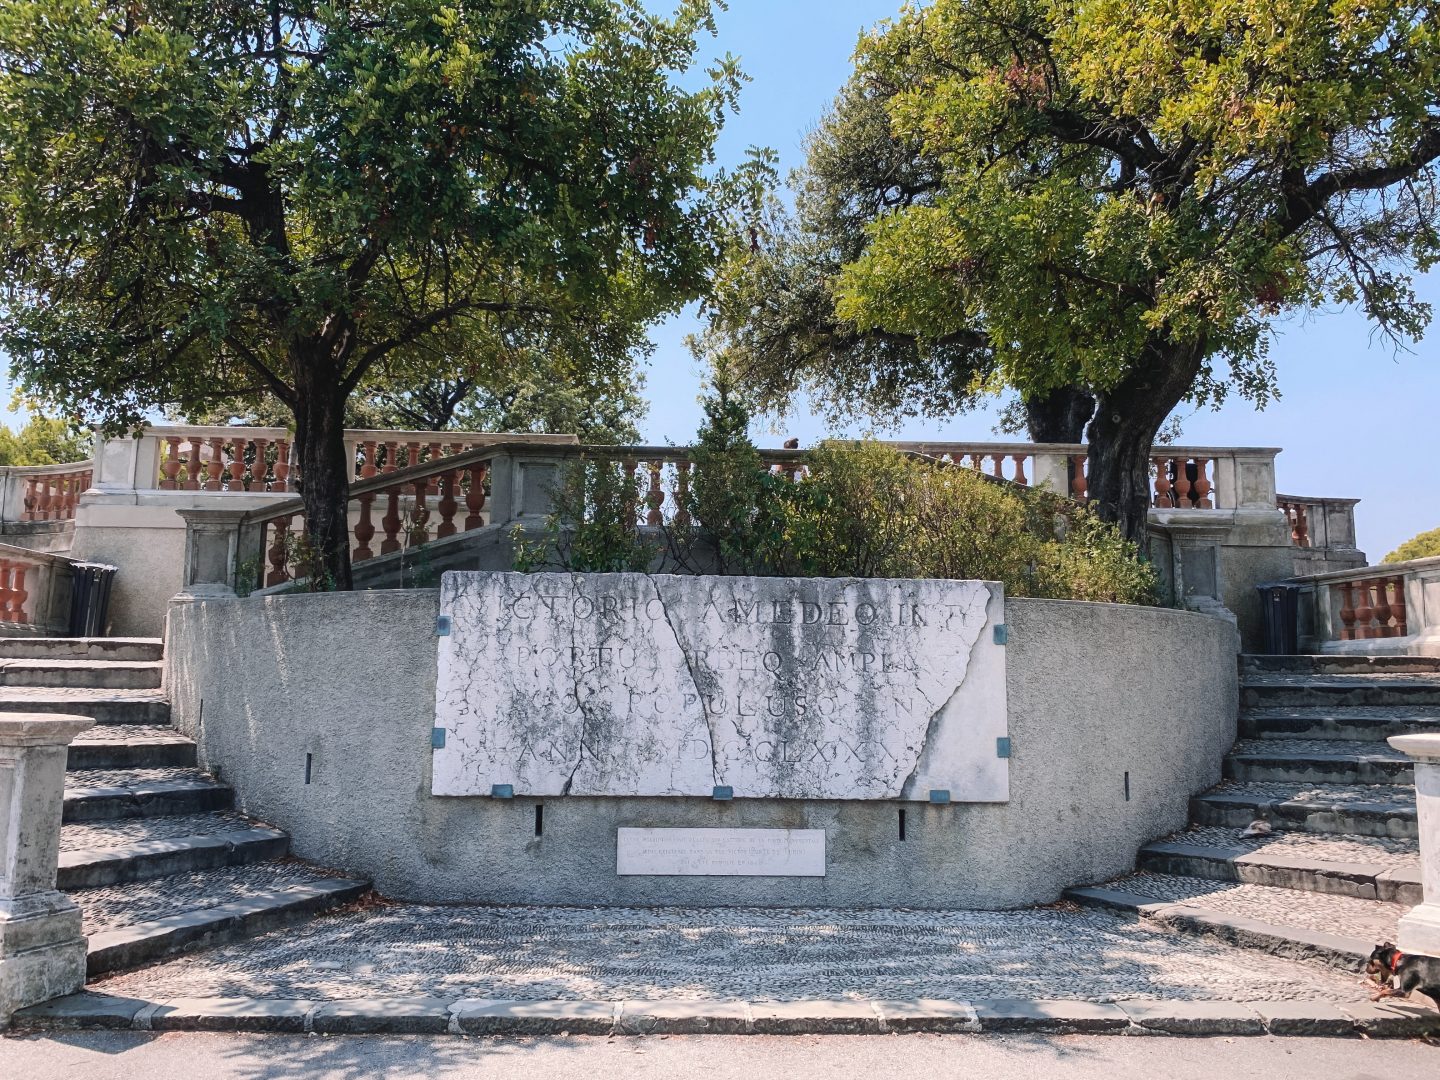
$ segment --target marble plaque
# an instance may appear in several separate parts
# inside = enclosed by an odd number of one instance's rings
[[[758,876],[824,877],[825,873],[825,830],[813,829],[673,828],[619,828],[617,832],[617,875]]]
[[[933,789],[947,791],[951,801],[999,802],[1008,800],[1008,761],[998,756],[997,740],[1007,736],[1005,650],[993,631],[1005,609],[1001,585],[981,581],[775,578],[625,574],[588,575],[452,572],[442,575],[441,613],[450,617],[450,634],[439,637],[436,724],[446,735],[434,753],[432,790],[435,795],[490,795],[495,785],[510,785],[516,795],[709,796],[725,787],[737,798],[874,799],[928,800]]]

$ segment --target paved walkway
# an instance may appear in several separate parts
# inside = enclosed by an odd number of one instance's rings
[[[111,995],[158,999],[231,997],[335,1000],[407,996],[582,1000],[880,998],[1028,998],[1093,1000],[1364,1001],[1368,997],[1359,977],[1318,965],[1235,948],[1218,941],[1148,928],[1130,917],[1099,910],[1054,908],[1009,912],[873,910],[663,909],[430,906],[388,904],[334,915],[94,983],[92,989]]]

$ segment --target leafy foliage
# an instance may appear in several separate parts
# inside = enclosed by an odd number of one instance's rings
[[[88,435],[78,435],[66,422],[37,416],[32,418],[17,432],[13,432],[6,426],[0,424],[0,465],[9,466],[49,465],[84,461],[91,454],[91,441]]]
[[[1440,556],[1440,527],[1419,534],[1402,544],[1383,559],[1386,564]]]

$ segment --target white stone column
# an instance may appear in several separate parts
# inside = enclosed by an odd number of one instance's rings
[[[1396,944],[1402,953],[1440,958],[1440,734],[1410,734],[1389,738],[1389,744],[1414,759],[1423,895],[1423,902],[1400,919]]]
[[[56,886],[56,881],[67,749],[73,737],[96,723],[91,717],[60,714],[0,713],[0,1027],[15,1010],[82,989],[86,973],[86,940],[81,931],[81,912]]]

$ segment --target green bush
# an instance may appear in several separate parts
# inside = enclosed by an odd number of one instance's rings
[[[1407,541],[1384,558],[1384,563],[1394,563],[1440,556],[1440,527],[1420,534]]]

